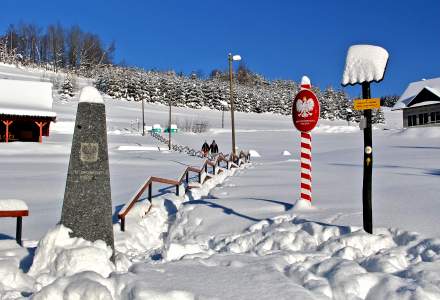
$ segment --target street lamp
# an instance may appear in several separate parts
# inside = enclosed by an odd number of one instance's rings
[[[171,150],[171,110],[172,106],[171,97],[169,97],[169,114],[168,131],[169,135],[168,146],[169,150]],[[166,95],[164,92],[164,99]]]
[[[142,136],[145,136],[145,122],[144,107],[144,99],[142,98],[141,102],[142,100]]]
[[[232,154],[234,159],[236,155],[235,146],[235,133],[234,112],[234,107],[233,86],[233,81],[232,62],[235,61],[240,61],[242,56],[238,55],[232,55],[230,52],[228,55],[229,68],[230,88],[230,97],[231,113],[231,117],[232,137]]]

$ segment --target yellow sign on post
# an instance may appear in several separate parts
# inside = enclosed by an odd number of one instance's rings
[[[371,99],[358,99],[354,100],[354,109],[357,110],[377,109],[381,108],[380,107],[380,98],[373,98]]]

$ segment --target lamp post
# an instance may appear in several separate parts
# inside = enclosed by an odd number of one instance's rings
[[[230,95],[231,115],[231,119],[232,139],[232,150],[231,154],[233,155],[234,159],[236,154],[235,147],[235,133],[234,112],[234,107],[233,86],[233,81],[232,62],[235,61],[240,61],[242,56],[238,55],[232,55],[230,52],[228,55],[229,69],[230,89]]]
[[[172,105],[171,100],[171,96],[169,99],[169,114],[168,131],[169,135],[168,146],[169,150],[171,150],[171,109]],[[165,98],[165,93],[164,96]]]
[[[140,100],[142,101],[142,136],[145,136],[145,122],[144,107],[144,99]]]

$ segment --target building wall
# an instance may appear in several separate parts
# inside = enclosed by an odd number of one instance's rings
[[[410,107],[403,109],[403,128],[414,127],[427,127],[440,126],[440,104],[434,104],[430,105],[413,107]],[[408,117],[411,117],[412,120],[410,122]]]

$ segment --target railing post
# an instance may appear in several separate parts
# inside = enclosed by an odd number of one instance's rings
[[[149,187],[148,194],[148,198],[151,204],[152,198],[152,182],[150,182]]]
[[[186,174],[186,183],[189,184],[189,172],[187,169]]]
[[[180,192],[179,193],[180,189],[180,185],[178,185],[180,184],[176,185],[176,195],[179,196]]]
[[[201,185],[202,181],[202,175],[201,177],[202,172],[200,171],[198,174],[199,178],[199,182]]]
[[[216,165],[215,163],[212,167],[213,169],[213,175],[217,174],[216,173]]]
[[[120,220],[120,228],[123,233],[125,230],[125,217],[122,217]]]
[[[204,170],[205,168],[205,173],[209,172],[208,171],[208,166],[206,162],[205,161]]]
[[[19,245],[22,246],[22,218],[20,215],[18,218],[17,216],[16,233],[16,240]]]

